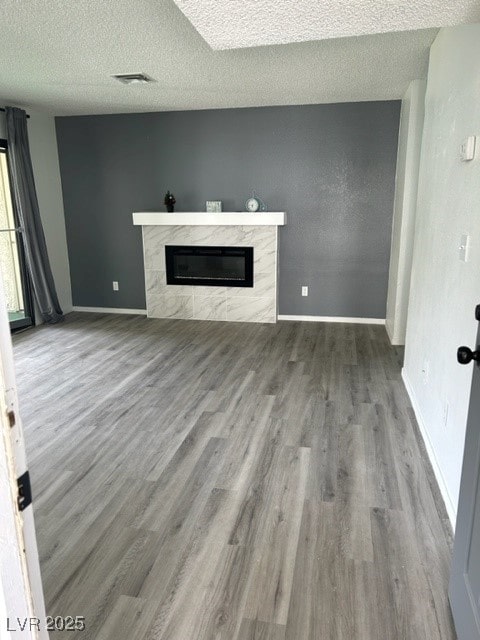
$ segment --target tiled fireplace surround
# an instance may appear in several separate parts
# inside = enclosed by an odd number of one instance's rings
[[[254,225],[250,224],[204,225],[199,223],[174,225],[160,224],[143,224],[140,220],[149,221],[145,214],[134,214],[134,224],[142,224],[147,308],[147,317],[275,323],[277,318],[277,281],[278,257],[277,224]],[[254,248],[254,288],[176,285],[166,285],[165,245],[230,246],[248,246]],[[169,214],[179,218],[183,214]],[[168,214],[157,214],[165,219]],[[203,216],[207,215],[199,213],[190,215]],[[216,215],[225,216],[230,214],[224,213]]]

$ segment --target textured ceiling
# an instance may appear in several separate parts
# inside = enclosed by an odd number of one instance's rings
[[[415,0],[408,2],[403,0],[199,0],[174,0],[212,49],[230,49],[316,40],[449,26],[467,23],[480,22],[480,3],[476,0]]]
[[[95,0],[3,0],[0,4],[0,23],[3,27],[0,42],[0,105],[13,104],[24,105],[58,115],[193,109],[394,99],[402,97],[411,79],[425,76],[429,47],[437,32],[433,30],[393,33],[213,52],[172,0],[117,0],[110,2]],[[140,71],[156,79],[153,84],[126,86],[111,78],[112,74]]]

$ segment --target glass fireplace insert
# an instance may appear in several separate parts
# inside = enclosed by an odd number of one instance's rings
[[[166,265],[166,284],[173,285],[247,287],[253,287],[253,247],[184,246],[166,245],[165,249]]]

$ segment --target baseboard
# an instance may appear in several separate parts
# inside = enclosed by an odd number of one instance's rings
[[[405,369],[402,369],[402,378],[412,405],[422,438],[440,490],[453,530],[455,532],[456,516],[456,508],[451,498],[444,478],[428,433],[428,431],[417,401],[413,388],[405,372]]]
[[[73,306],[73,311],[82,312],[100,313],[121,314],[146,315],[147,311],[144,309],[113,308],[95,307],[89,307]]]
[[[313,316],[309,315],[278,315],[278,320],[295,321],[324,322],[348,323],[361,324],[366,324],[385,325],[385,319],[369,318],[343,317]]]

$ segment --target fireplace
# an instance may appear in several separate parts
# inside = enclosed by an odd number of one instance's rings
[[[209,321],[276,323],[277,317],[277,279],[279,230],[285,223],[285,214],[281,212],[248,213],[236,212],[211,213],[197,212],[182,212],[173,214],[156,212],[134,213],[134,224],[142,227],[147,316],[151,318],[168,318]],[[191,286],[205,282],[208,286]],[[222,256],[223,249],[229,250]],[[168,281],[165,275],[168,267]]]
[[[176,246],[166,245],[165,249],[166,267],[166,279],[168,285],[218,286],[233,287],[253,287],[253,247],[184,246]]]

